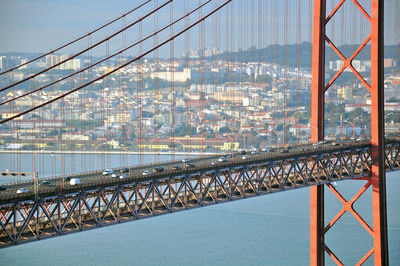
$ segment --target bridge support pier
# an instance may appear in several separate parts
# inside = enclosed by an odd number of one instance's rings
[[[357,263],[362,265],[373,253],[375,265],[388,265],[387,211],[386,206],[386,183],[384,158],[384,149],[385,145],[384,132],[384,94],[383,87],[384,83],[383,60],[383,23],[384,17],[383,0],[371,0],[371,14],[368,14],[356,0],[351,1],[367,19],[371,25],[371,33],[350,58],[345,58],[325,33],[326,26],[329,21],[347,0],[340,1],[327,17],[326,8],[326,0],[314,0],[313,37],[312,76],[312,99],[311,122],[311,139],[313,143],[324,139],[324,93],[348,67],[371,93],[371,118],[372,174],[370,182],[372,186],[372,193],[373,229],[371,233],[373,240],[373,248]],[[338,264],[343,264],[324,243],[324,234],[330,227],[324,225],[324,189],[322,184],[311,188],[310,221],[310,265],[325,265],[325,249],[331,258]],[[352,60],[366,47],[369,42],[371,46],[371,85],[364,79],[352,65]],[[343,68],[325,85],[325,47],[326,43],[336,52],[343,62]],[[344,212],[350,210],[344,206],[344,210],[333,223],[337,221]],[[367,189],[357,194],[357,198]],[[369,226],[361,223],[364,227]]]

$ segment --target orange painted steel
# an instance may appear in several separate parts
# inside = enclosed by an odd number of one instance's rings
[[[334,187],[327,185],[336,197],[343,203],[343,209],[324,228],[324,189],[322,184],[311,188],[310,233],[310,265],[325,265],[324,255],[325,251],[337,265],[344,265],[329,247],[324,243],[324,235],[340,218],[347,211],[351,213],[374,239],[372,248],[361,258],[357,265],[361,265],[374,254],[375,265],[388,265],[387,211],[386,206],[386,183],[384,159],[384,149],[385,145],[384,132],[384,98],[383,83],[384,79],[383,72],[383,0],[371,0],[371,15],[366,11],[357,0],[341,0],[326,18],[326,0],[314,0],[314,9],[312,80],[312,89],[311,138],[312,142],[318,142],[324,138],[324,94],[347,67],[349,68],[360,81],[371,93],[371,141],[372,163],[371,176],[365,185],[350,201],[346,201]],[[371,34],[363,41],[355,52],[347,59],[326,35],[325,30],[326,25],[346,1],[351,1],[371,24]],[[373,230],[353,208],[354,202],[372,185],[372,192]],[[369,42],[371,46],[371,85],[367,82],[361,74],[353,67],[352,62],[357,55],[366,47]],[[325,72],[325,43],[327,43],[343,62],[343,66],[326,85],[324,80]]]
[[[387,224],[386,186],[385,168],[384,161],[384,147],[385,143],[384,134],[384,76],[383,61],[384,57],[383,53],[384,49],[383,46],[384,0],[372,0],[371,13],[371,91],[371,134],[372,156],[372,195],[373,203],[374,249],[375,265],[388,265],[388,247]]]
[[[325,41],[323,37],[325,34],[325,26],[326,4],[326,0],[314,0],[313,37],[312,73],[312,91],[311,124],[311,142],[318,142],[324,138],[324,92],[325,88],[324,84],[325,60]],[[310,265],[324,265],[324,250],[323,246],[324,240],[324,236],[323,232],[324,226],[324,185],[320,185],[310,188]]]

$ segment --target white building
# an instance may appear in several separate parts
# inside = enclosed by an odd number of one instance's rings
[[[28,59],[24,59],[26,58],[20,60],[22,61],[20,63],[21,65],[27,63],[28,61]],[[19,68],[20,69],[27,69],[27,65],[24,65]]]
[[[0,69],[6,68],[6,63],[5,60],[6,62],[6,57],[4,56],[0,56]]]
[[[169,82],[173,80],[176,82],[186,82],[186,81],[191,79],[191,70],[188,68],[184,68],[182,72],[173,72],[169,71],[163,72],[155,72],[151,73],[151,78],[153,79],[157,78],[169,81]]]
[[[75,70],[80,69],[81,65],[80,59],[72,59],[56,67],[55,69],[67,70],[70,69]],[[49,68],[50,67],[54,65],[57,64],[62,61],[67,60],[69,57],[69,55],[64,54],[62,55],[47,55],[46,58],[46,64]]]

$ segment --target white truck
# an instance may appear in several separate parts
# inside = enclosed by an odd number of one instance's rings
[[[70,185],[77,185],[82,184],[82,183],[79,178],[71,178],[70,181]]]

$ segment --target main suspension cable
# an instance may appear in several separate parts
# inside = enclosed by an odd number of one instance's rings
[[[57,80],[54,81],[36,89],[20,95],[11,99],[8,100],[1,103],[0,102],[0,106],[14,101],[24,97],[58,83],[75,75],[85,71],[101,63],[126,51],[147,40],[172,26],[185,18],[189,16],[198,10],[202,7],[211,2],[213,0],[209,0],[200,6],[199,6],[188,13],[182,16],[181,17],[156,31],[142,39],[111,55],[107,56],[101,60],[90,65],[86,67]]]
[[[74,43],[92,35],[94,33],[108,26],[121,19],[126,17],[126,16],[139,9],[147,4],[153,0],[147,0],[147,1],[141,4],[130,10],[126,13],[123,14],[117,18],[113,20],[112,20],[105,24],[91,31],[86,34],[79,37],[63,45],[62,45],[55,49],[53,49],[49,52],[41,55],[35,58],[16,66],[2,72],[0,72],[0,76],[7,73],[15,70],[23,66],[27,65],[44,57],[60,50],[64,48],[69,46]]]
[[[106,73],[82,85],[63,94],[41,104],[19,113],[6,119],[0,120],[0,124],[2,124],[29,113],[33,111],[56,101],[84,88],[89,85],[94,83],[112,74],[138,60],[157,49],[189,30],[207,18],[212,15],[232,1],[233,0],[227,0],[217,8],[211,11],[206,15],[199,19],[189,26],[185,28],[169,38],[157,45],[143,53],[125,63]]]
[[[72,55],[66,59],[59,62],[49,67],[29,76],[19,81],[0,89],[0,93],[22,83],[48,71],[72,59],[103,43],[110,40],[111,39],[122,32],[130,28],[151,15],[161,9],[165,6],[173,1],[174,0],[169,0],[163,4],[145,15],[136,20],[127,26],[115,32],[109,36],[87,48],[73,55]]]

